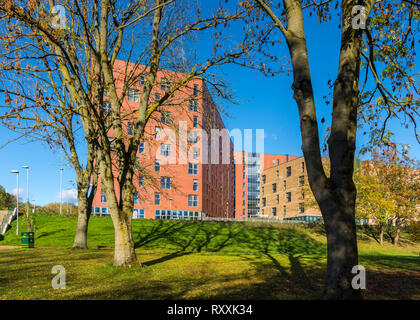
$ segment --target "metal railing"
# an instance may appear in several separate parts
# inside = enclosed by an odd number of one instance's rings
[[[17,209],[16,208],[8,210],[8,212],[3,218],[1,222],[0,220],[0,234],[3,235],[5,234],[14,218],[16,214]]]

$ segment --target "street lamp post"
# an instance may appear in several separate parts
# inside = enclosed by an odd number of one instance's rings
[[[60,216],[62,213],[62,176],[63,168],[60,168]]]
[[[28,219],[29,217],[29,166],[22,166],[22,168],[27,169],[27,206],[26,215]]]
[[[17,170],[11,170],[11,173],[15,173],[17,176],[17,194],[16,198],[17,202],[16,209],[17,216],[17,220],[16,235],[19,235],[19,219],[18,221],[19,215],[19,171]]]

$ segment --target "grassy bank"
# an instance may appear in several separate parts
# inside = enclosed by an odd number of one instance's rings
[[[326,241],[322,232],[293,225],[236,223],[208,223],[181,221],[133,220],[133,233],[138,258],[144,267],[125,270],[112,266],[113,229],[111,219],[92,217],[89,227],[89,251],[71,250],[76,222],[75,218],[50,217],[42,215],[37,218],[36,249],[25,249],[0,250],[0,299],[230,299],[312,299],[321,297],[326,264]],[[366,298],[377,299],[420,299],[420,245],[406,242],[403,246],[395,247],[389,244],[381,246],[365,237],[359,241],[360,263],[367,269],[367,283]],[[51,267],[60,264],[67,269],[67,290],[54,290],[51,286]],[[19,245],[19,240],[14,233],[15,227],[6,236],[0,245]],[[26,231],[22,220],[21,231]]]

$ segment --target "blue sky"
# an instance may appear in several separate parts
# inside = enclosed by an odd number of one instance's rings
[[[243,68],[238,66],[227,66],[223,69],[224,75],[236,97],[241,102],[239,105],[223,104],[229,117],[223,116],[225,124],[229,130],[237,128],[242,129],[265,129],[265,153],[279,154],[302,155],[298,115],[296,104],[292,97],[292,73],[288,76],[281,74],[274,77],[266,77],[257,71]],[[73,182],[75,178],[72,168],[68,166],[64,156],[58,152],[54,153],[44,144],[37,142],[28,143],[23,141],[18,141],[0,149],[0,184],[10,192],[16,188],[16,176],[9,171],[15,169],[21,170],[20,179],[21,194],[26,202],[26,171],[20,167],[24,165],[30,166],[30,197],[37,203],[42,205],[54,201],[59,201],[60,170],[63,166],[63,190],[74,187]],[[317,106],[318,120],[325,116],[326,122],[320,125],[320,138],[325,134],[325,130],[330,124],[330,116],[331,108],[325,106],[322,97],[330,93],[326,82],[330,79],[334,80],[338,69],[338,60],[340,31],[334,22],[319,24],[312,18],[306,20],[306,31],[312,79]],[[391,128],[396,134],[397,140],[412,146],[410,154],[420,159],[420,147],[415,139],[411,129],[405,129],[395,120],[391,124]],[[0,126],[0,147],[14,136],[11,132]],[[272,51],[280,57],[288,54],[284,43],[274,46]],[[358,146],[367,141],[360,133],[357,142]],[[200,50],[208,50],[202,39],[199,43]]]

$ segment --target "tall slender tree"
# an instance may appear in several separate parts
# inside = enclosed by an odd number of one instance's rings
[[[279,30],[286,42],[292,64],[294,98],[298,106],[302,141],[302,148],[307,168],[309,184],[322,213],[327,236],[327,268],[325,297],[329,299],[352,299],[361,298],[361,292],[352,287],[353,267],[358,265],[358,254],[355,221],[356,188],[353,180],[354,162],[358,116],[365,115],[364,120],[372,124],[372,130],[379,130],[379,142],[384,136],[387,120],[400,114],[407,115],[417,137],[416,122],[418,118],[418,106],[414,102],[414,93],[418,91],[417,83],[413,77],[414,53],[413,25],[418,23],[418,7],[408,1],[401,1],[396,4],[392,1],[363,0],[321,1],[282,0],[284,1],[249,0],[240,2],[241,6],[246,7],[255,12],[250,21],[261,21],[260,25],[268,24]],[[304,20],[313,15],[318,17],[319,21],[330,21],[332,9],[340,15],[341,41],[337,76],[333,84],[332,123],[329,129],[328,146],[331,173],[327,175],[322,165],[317,117],[308,53],[306,37],[312,35],[311,31],[305,30]],[[382,128],[370,115],[369,109],[388,112]],[[388,59],[392,61],[380,74],[378,66],[382,62],[389,63]],[[385,30],[393,30],[394,34],[390,33],[384,35]],[[265,42],[276,41],[272,36]],[[388,82],[393,89],[387,90]],[[372,89],[366,90],[372,82]],[[367,70],[362,74],[361,68]]]

